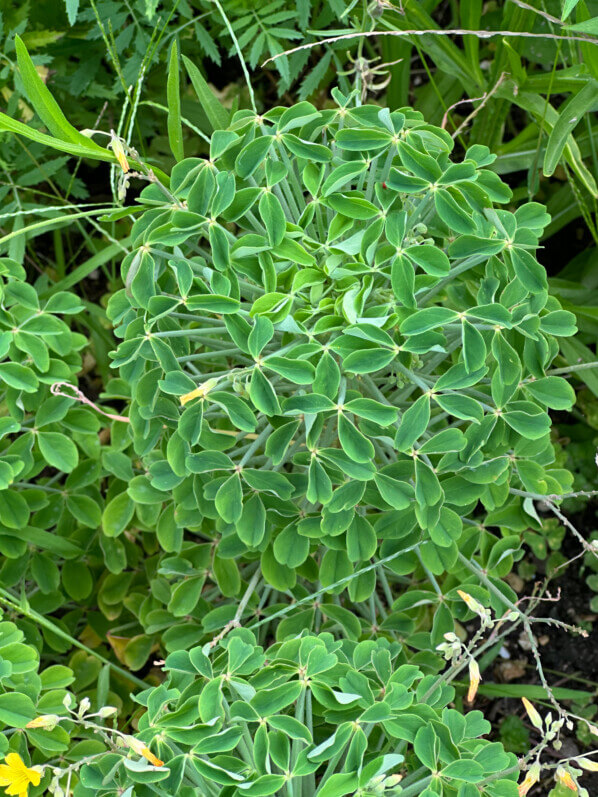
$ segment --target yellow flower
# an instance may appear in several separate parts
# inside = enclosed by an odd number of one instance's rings
[[[39,728],[49,730],[53,730],[60,721],[60,716],[53,714],[49,714],[47,715],[41,715],[27,723],[26,728],[31,729]]]
[[[474,700],[478,690],[479,684],[481,679],[479,665],[475,659],[470,659],[469,664],[469,671],[470,683],[467,698],[467,702],[472,703]]]
[[[570,773],[561,766],[559,766],[556,771],[556,778],[558,782],[567,788],[574,792],[578,791],[577,785],[574,781]]]
[[[210,390],[212,390],[218,383],[218,379],[210,379],[198,386],[199,387],[190,392],[181,396],[180,398],[181,406],[196,398],[204,398]]]
[[[457,590],[457,592],[461,598],[466,604],[469,609],[475,613],[479,615],[485,612],[485,610],[483,606],[469,594],[461,590]]]
[[[540,767],[535,763],[530,769],[526,775],[525,780],[518,786],[519,797],[524,797],[529,791],[534,784],[538,782],[540,774]]]
[[[6,795],[15,795],[18,797],[26,797],[29,784],[38,786],[41,779],[41,773],[35,769],[27,767],[19,755],[15,753],[9,753],[5,758],[5,763],[0,764],[0,787],[6,787]]]

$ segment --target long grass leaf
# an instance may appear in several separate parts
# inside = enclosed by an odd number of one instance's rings
[[[31,140],[78,157],[84,157],[111,162],[115,162],[117,158],[108,150],[103,148],[84,136],[80,136],[83,143],[77,143],[52,136],[41,132],[0,112],[0,131],[12,132],[23,136]]]
[[[543,169],[545,176],[552,176],[562,156],[566,145],[572,132],[583,117],[592,107],[598,104],[598,81],[590,80],[573,96],[563,105],[549,137],[544,159]]]
[[[214,130],[223,129],[227,127],[229,122],[229,116],[221,104],[217,99],[197,67],[187,57],[183,55],[183,61],[203,110]]]
[[[171,149],[176,160],[181,161],[184,157],[183,139],[181,113],[180,88],[178,55],[178,51],[176,41],[173,41],[170,54],[168,78],[167,83],[167,97],[168,111],[167,124],[169,141]]]
[[[52,135],[61,140],[82,146],[89,150],[97,150],[101,152],[102,148],[92,140],[87,138],[69,123],[49,90],[41,79],[22,40],[16,35],[15,42],[19,70],[29,99],[39,117]]]

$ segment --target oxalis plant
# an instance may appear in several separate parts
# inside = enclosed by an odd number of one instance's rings
[[[3,439],[11,472],[2,469],[2,543],[30,521],[29,543],[53,552],[50,564],[29,569],[28,550],[16,550],[8,584],[26,594],[41,572],[56,607],[64,604],[63,590],[78,601],[77,563],[85,564],[85,598],[104,615],[92,621],[94,640],[103,636],[132,671],[163,654],[166,680],[152,689],[134,675],[143,712],[137,737],[105,727],[107,686],[76,706],[70,697],[49,715],[29,700],[20,713],[0,712],[17,757],[34,750],[30,775],[31,793],[128,794],[283,795],[287,797],[384,794],[513,797],[527,793],[538,778],[543,741],[522,763],[530,768],[518,789],[519,763],[482,737],[490,728],[478,712],[464,712],[462,673],[469,672],[469,705],[481,679],[477,658],[519,623],[532,639],[532,622],[503,578],[522,555],[522,532],[542,528],[535,502],[559,514],[558,501],[571,490],[572,476],[555,464],[548,409],[569,409],[575,394],[564,379],[550,372],[560,337],[575,333],[575,317],[548,294],[545,271],[535,258],[539,238],[550,217],[536,202],[506,211],[512,192],[490,168],[494,156],[478,144],[451,160],[454,140],[408,107],[390,111],[333,91],[334,106],[320,111],[307,102],[261,114],[242,109],[211,136],[208,158],[184,159],[170,82],[170,138],[178,161],[167,178],[114,133],[106,149],[69,126],[19,44],[19,64],[36,109],[54,136],[42,140],[70,153],[119,163],[121,201],[133,175],[147,182],[134,205],[115,209],[108,220],[134,219],[121,269],[122,286],[105,305],[116,339],[112,364],[118,372],[100,398],[118,406],[107,418],[74,386],[83,341],[62,317],[81,313],[80,301],[67,291],[37,306],[18,263],[3,260]],[[2,589],[4,607],[73,642],[122,680],[125,672],[37,613],[24,598]],[[103,745],[80,748],[67,768],[27,728],[70,742],[76,732]],[[9,679],[4,700],[9,709],[24,687]],[[565,720],[560,716],[539,726],[555,739]],[[563,783],[578,773],[565,762],[556,773]],[[127,645],[110,636],[110,623],[117,619]],[[25,126],[3,120],[3,128],[35,137]],[[473,619],[481,626],[468,643],[464,624]],[[82,616],[71,612],[67,621],[82,635]],[[49,410],[37,410],[34,393],[45,396]],[[41,346],[64,357],[44,360]]]

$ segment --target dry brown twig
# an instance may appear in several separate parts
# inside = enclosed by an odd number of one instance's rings
[[[472,103],[480,101],[480,105],[475,108],[463,121],[455,130],[451,135],[454,140],[477,115],[487,103],[489,99],[493,96],[505,79],[509,77],[509,73],[503,72],[500,76],[495,85],[489,91],[484,93],[481,97],[473,98],[465,98],[454,103],[448,107],[444,114],[441,124],[441,128],[445,129],[450,111],[462,104]]]

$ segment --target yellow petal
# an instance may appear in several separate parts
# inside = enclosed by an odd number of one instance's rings
[[[12,752],[7,754],[4,760],[9,767],[17,769],[20,768],[26,768],[24,763],[20,756],[16,753]]]
[[[51,730],[54,729],[60,720],[60,716],[53,714],[46,715],[40,715],[29,722],[25,727],[29,729],[34,728],[43,728]]]
[[[6,788],[6,795],[19,795],[23,793],[27,793],[29,782],[26,777],[20,777],[16,776],[18,777]]]
[[[39,771],[32,769],[28,769],[28,775],[29,779],[32,785],[38,786],[41,780],[41,774]]]
[[[122,169],[125,173],[129,171],[129,165],[123,146],[118,138],[113,138],[111,145],[114,153]]]
[[[0,764],[0,786],[5,786],[11,783],[13,779],[13,771],[10,767],[5,764]]]

